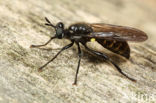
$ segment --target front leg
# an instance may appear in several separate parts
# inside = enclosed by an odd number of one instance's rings
[[[43,46],[45,46],[50,43],[52,39],[57,38],[55,37],[56,36],[52,37],[44,44],[40,45],[31,45],[30,48],[35,48],[36,47],[37,48]]]
[[[93,50],[89,48],[88,47],[87,45],[83,43],[84,47],[89,51],[92,53],[97,55],[98,56],[102,57],[106,60],[108,61],[115,66],[118,71],[127,78],[132,81],[136,82],[136,80],[132,78],[131,78],[124,73],[122,71],[118,65],[113,62],[110,58],[103,53],[96,51]]]

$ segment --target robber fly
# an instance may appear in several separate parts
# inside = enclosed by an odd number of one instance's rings
[[[51,23],[47,18],[45,18],[46,22],[45,25],[53,27],[55,30],[56,31],[54,36],[49,39],[45,44],[41,45],[31,45],[31,47],[39,47],[44,46],[51,42],[51,40],[56,39],[54,38],[61,39],[65,38],[71,41],[71,43],[65,46],[49,61],[45,64],[39,68],[39,72],[40,71],[51,62],[63,51],[73,46],[74,42],[77,46],[78,50],[79,61],[78,59],[78,64],[76,72],[75,79],[73,84],[76,85],[77,83],[77,79],[80,65],[82,54],[81,47],[80,49],[80,44],[81,44],[90,52],[96,55],[101,57],[109,62],[123,75],[129,79],[133,81],[137,81],[136,80],[128,76],[124,73],[122,71],[119,66],[112,61],[107,55],[101,52],[99,52],[89,48],[86,44],[88,42],[92,41],[96,41],[100,44],[105,48],[128,59],[129,59],[130,55],[130,49],[128,44],[127,41],[134,41],[141,42],[147,40],[147,36],[143,31],[133,28],[124,26],[120,26],[108,24],[100,23],[76,23],[71,25],[67,28],[65,28],[63,23],[61,22],[57,23],[56,26]]]

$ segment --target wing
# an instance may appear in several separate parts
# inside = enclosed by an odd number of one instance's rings
[[[145,34],[143,31],[133,28],[124,26],[119,26],[108,24],[99,23],[95,23],[93,24],[88,24],[88,26],[90,26],[92,28],[93,32],[87,35],[84,35],[84,36],[92,38],[112,40],[123,41],[136,41],[141,42],[147,40],[148,36],[147,38],[146,32]]]

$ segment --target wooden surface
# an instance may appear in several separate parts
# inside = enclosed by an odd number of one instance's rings
[[[156,7],[155,9],[156,1],[154,0],[76,0],[74,1],[64,0],[0,0],[0,67],[0,103],[152,103],[156,102],[156,47],[155,43],[156,39]],[[138,80],[136,83],[130,81],[124,77],[111,65],[98,59],[84,50],[84,56],[82,59],[78,80],[78,86],[73,86],[72,84],[74,80],[78,59],[77,50],[76,46],[64,52],[53,62],[47,66],[43,72],[40,73],[36,70],[42,65],[53,57],[59,50],[62,47],[70,42],[67,40],[53,40],[50,44],[43,48],[38,49],[34,48],[32,49],[28,47],[32,44],[43,44],[54,34],[54,30],[44,25],[45,21],[43,17],[47,17],[55,24],[60,21],[64,22],[66,27],[72,23],[79,22],[79,21],[93,23],[98,22],[109,23],[119,25],[123,25],[138,28],[146,32],[149,38],[145,43],[129,43],[131,48],[131,56],[130,61],[111,53],[107,53],[122,69],[127,75]],[[100,51],[106,52],[106,50],[96,43],[90,44]]]

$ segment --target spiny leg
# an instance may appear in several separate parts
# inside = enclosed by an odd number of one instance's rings
[[[55,59],[61,52],[71,47],[72,45],[73,47],[74,42],[71,43],[63,47],[52,59],[38,69],[40,70],[38,71],[42,71],[42,69]]]
[[[53,37],[51,37],[45,44],[41,45],[31,45],[30,48],[35,48],[36,47],[37,48],[42,46],[46,46],[49,42],[50,43],[52,39],[57,38],[55,36]]]
[[[93,49],[88,48],[86,44],[83,44],[86,49],[94,54],[99,55],[97,56],[101,56],[106,60],[112,63],[120,73],[130,80],[136,82],[136,80],[132,78],[131,78],[124,73],[122,71],[119,66],[114,63],[111,59],[108,59],[110,58],[103,53],[97,51],[91,50]]]
[[[77,83],[77,79],[79,71],[80,64],[82,55],[81,49],[79,43],[77,43],[78,49],[78,53],[79,59],[77,68],[75,78],[73,85],[76,85]]]

